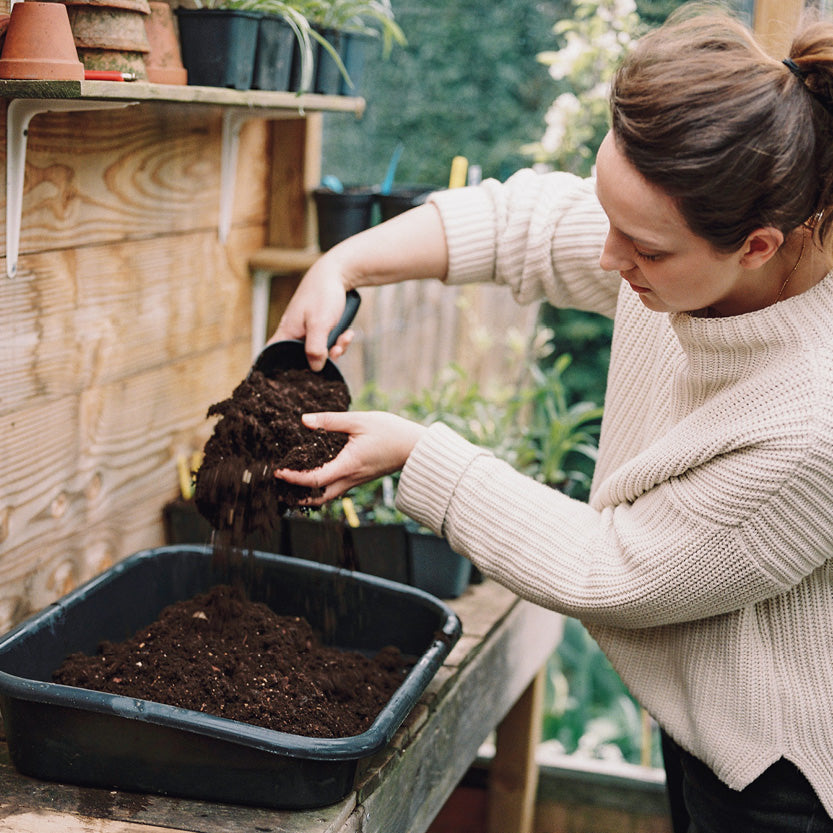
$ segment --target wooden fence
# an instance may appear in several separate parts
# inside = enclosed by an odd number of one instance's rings
[[[447,286],[438,281],[408,281],[394,286],[361,289],[362,304],[354,325],[357,338],[339,365],[355,396],[371,381],[383,393],[391,397],[393,405],[401,395],[416,393],[432,384],[441,370],[453,362],[459,364],[470,378],[486,390],[495,385],[501,385],[519,376],[527,347],[536,330],[539,305],[521,306],[514,301],[508,288],[490,285]]]

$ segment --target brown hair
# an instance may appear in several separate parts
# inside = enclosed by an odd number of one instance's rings
[[[642,175],[673,197],[690,228],[720,251],[735,251],[754,229],[771,225],[786,234],[819,212],[825,213],[816,231],[820,244],[830,243],[833,195],[833,24],[818,22],[805,23],[793,42],[789,55],[795,65],[794,71],[762,50],[746,27],[726,14],[702,11],[695,16],[673,14],[668,23],[643,37],[616,73],[611,92],[612,129],[619,148]]]

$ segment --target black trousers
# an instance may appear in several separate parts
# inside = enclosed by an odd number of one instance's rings
[[[833,820],[826,812],[810,784],[794,764],[784,759],[779,760],[742,791],[733,790],[720,781],[707,766],[681,748],[663,732],[662,747],[674,833],[833,833]]]

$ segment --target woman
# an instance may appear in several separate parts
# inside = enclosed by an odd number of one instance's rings
[[[327,501],[357,484],[402,467],[397,503],[406,513],[445,537],[489,576],[534,602],[583,620],[628,686],[662,728],[677,831],[692,833],[833,830],[833,283],[830,224],[833,182],[833,25],[815,23],[800,31],[785,62],[766,56],[743,27],[724,15],[679,18],[645,37],[620,69],[611,92],[612,129],[599,150],[595,183],[564,174],[518,173],[507,182],[440,193],[430,203],[347,241],[325,254],[303,279],[276,333],[276,338],[305,338],[311,365],[322,365],[326,333],[340,314],[346,288],[436,276],[450,283],[489,280],[509,285],[519,303],[540,299],[613,316],[615,327],[598,461],[588,505],[532,482],[439,423],[426,428],[382,412],[307,415],[307,426],[350,434],[339,458],[313,472],[276,472],[290,482],[324,487]],[[349,337],[332,349],[333,358],[345,350]]]

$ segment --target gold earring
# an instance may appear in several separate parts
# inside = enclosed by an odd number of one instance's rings
[[[809,229],[813,230],[819,225],[822,220],[824,216],[824,209],[820,209],[812,215],[803,225]]]

